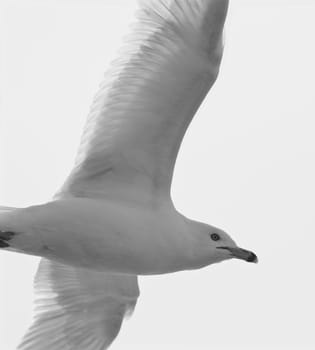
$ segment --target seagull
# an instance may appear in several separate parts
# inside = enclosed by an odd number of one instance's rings
[[[223,31],[229,0],[147,0],[141,2],[132,35],[128,38],[120,58],[114,61],[92,104],[73,169],[62,187],[48,203],[22,208],[0,207],[0,249],[42,257],[34,282],[37,299],[34,321],[19,345],[18,350],[103,350],[108,348],[119,333],[123,320],[132,314],[139,296],[138,275],[153,275],[200,268],[234,258],[257,263],[257,257],[253,252],[240,248],[226,232],[214,226],[189,219],[176,210],[170,195],[173,170],[179,148],[186,130],[198,108],[217,78],[223,51]]]

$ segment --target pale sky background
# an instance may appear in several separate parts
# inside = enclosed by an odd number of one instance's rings
[[[306,350],[315,348],[314,258],[315,254],[315,167],[314,163],[315,143],[314,131],[315,105],[314,99],[315,61],[315,1],[309,0],[231,0],[226,30],[226,48],[219,79],[199,111],[184,140],[177,162],[172,191],[175,204],[185,215],[223,228],[230,233],[240,245],[256,252],[261,260],[258,265],[233,260],[197,271],[140,278],[141,296],[134,315],[124,326],[112,349],[251,350]],[[48,201],[62,183],[71,168],[89,106],[108,64],[115,57],[123,35],[129,33],[128,24],[132,19],[136,0],[0,0],[0,34],[1,42],[0,65],[0,110],[1,116],[0,147],[0,204],[19,207]],[[32,306],[32,281],[39,259],[1,251],[0,259],[0,350],[13,350],[30,322]]]

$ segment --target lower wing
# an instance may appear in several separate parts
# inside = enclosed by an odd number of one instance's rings
[[[131,275],[115,275],[67,266],[42,258],[35,280],[35,290],[37,295],[36,312],[34,322],[19,345],[18,350],[103,350],[107,349],[119,332],[124,317],[133,312],[139,293],[137,276]]]

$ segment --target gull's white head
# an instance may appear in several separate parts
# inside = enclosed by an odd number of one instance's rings
[[[248,262],[257,263],[259,258],[252,252],[238,247],[234,240],[224,231],[220,229],[210,225],[194,221],[190,221],[191,229],[191,235],[193,238],[193,263],[195,263],[195,268],[199,268],[205,266],[215,263],[234,258],[240,259]]]

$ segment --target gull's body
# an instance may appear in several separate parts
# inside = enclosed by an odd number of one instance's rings
[[[157,1],[145,2],[139,15],[139,24],[122,59],[114,63],[94,101],[83,136],[74,168],[64,185],[51,202],[23,209],[0,208],[0,248],[43,257],[36,277],[35,286],[40,302],[35,321],[20,346],[20,350],[104,350],[109,346],[118,333],[124,317],[134,309],[139,293],[136,275],[158,274],[198,268],[235,257],[250,261],[257,260],[253,253],[240,249],[225,232],[212,226],[191,220],[176,211],[170,197],[171,180],[178,150],[186,130],[198,107],[217,78],[223,50],[222,33],[228,4],[228,0],[174,0],[169,2]]]
[[[30,207],[20,212],[16,211],[5,217],[11,224],[6,227],[3,219],[1,228],[15,231],[15,244],[26,249],[28,253],[42,256],[75,266],[113,273],[139,274],[143,275],[167,273],[185,269],[192,269],[194,244],[193,238],[190,234],[188,220],[178,213],[169,205],[161,205],[157,208],[118,201],[112,201],[84,198],[73,198],[51,202],[45,205]]]

